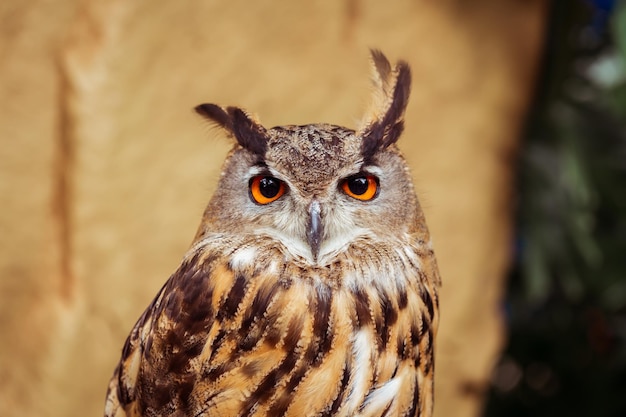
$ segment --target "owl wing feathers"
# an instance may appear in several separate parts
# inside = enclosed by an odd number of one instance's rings
[[[109,386],[105,416],[207,416],[250,415],[265,416],[346,415],[382,415],[385,409],[393,408],[397,411],[388,415],[426,415],[418,411],[430,408],[432,393],[432,328],[436,313],[436,294],[414,279],[413,285],[403,286],[404,277],[396,277],[397,285],[388,287],[343,286],[329,277],[319,278],[319,271],[309,276],[305,269],[292,265],[281,265],[257,258],[247,266],[239,262],[236,254],[215,256],[215,252],[199,249],[185,260],[135,325],[123,349],[122,357]],[[272,259],[283,259],[277,252]]]
[[[115,369],[107,390],[105,409],[105,417],[139,416],[143,415],[137,410],[136,404],[137,396],[137,382],[141,369],[143,356],[146,346],[147,335],[152,331],[153,318],[156,310],[165,292],[166,284],[162,288],[158,294],[137,321],[125,342],[123,347],[120,361]]]

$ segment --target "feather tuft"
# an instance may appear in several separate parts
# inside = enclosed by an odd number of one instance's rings
[[[267,149],[267,142],[268,138],[266,129],[248,113],[237,107],[230,107],[224,108],[215,104],[205,103],[195,107],[196,112],[211,122],[221,127],[234,137],[241,146],[246,149],[259,156],[263,157]]]
[[[392,70],[391,65],[381,51],[373,49],[371,53],[372,64],[373,68],[372,81],[374,89],[370,105],[357,129],[357,133],[362,139],[362,153],[365,160],[370,159],[377,151],[382,150],[395,143],[404,129],[404,123],[403,119],[410,93],[411,79],[410,66],[404,61],[399,61]]]

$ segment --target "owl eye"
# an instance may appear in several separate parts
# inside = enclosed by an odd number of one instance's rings
[[[357,174],[344,180],[341,186],[343,191],[349,196],[362,201],[368,201],[373,199],[377,195],[379,182],[375,176],[367,174]]]
[[[285,191],[285,186],[283,182],[271,176],[258,175],[250,179],[249,184],[250,196],[254,202],[263,205],[271,203],[281,197]]]

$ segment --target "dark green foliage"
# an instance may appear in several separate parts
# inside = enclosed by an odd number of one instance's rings
[[[626,2],[565,0],[553,1],[542,77],[533,110],[529,118],[520,154],[517,217],[517,257],[511,274],[505,309],[508,322],[509,342],[495,372],[485,412],[485,416],[582,416],[611,417],[626,416]]]

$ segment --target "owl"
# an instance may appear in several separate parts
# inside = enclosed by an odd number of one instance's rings
[[[122,349],[121,359],[108,386],[104,415],[108,417],[135,416],[432,416],[433,404],[434,342],[437,331],[439,273],[424,216],[417,199],[407,165],[396,144],[404,128],[403,118],[409,95],[411,78],[409,65],[401,60],[394,68],[380,51],[371,52],[373,67],[373,97],[369,108],[356,130],[329,124],[290,125],[266,128],[242,108],[203,104],[196,107],[197,112],[234,138],[234,147],[226,157],[216,190],[207,207],[192,245],[179,266],[136,323]]]

